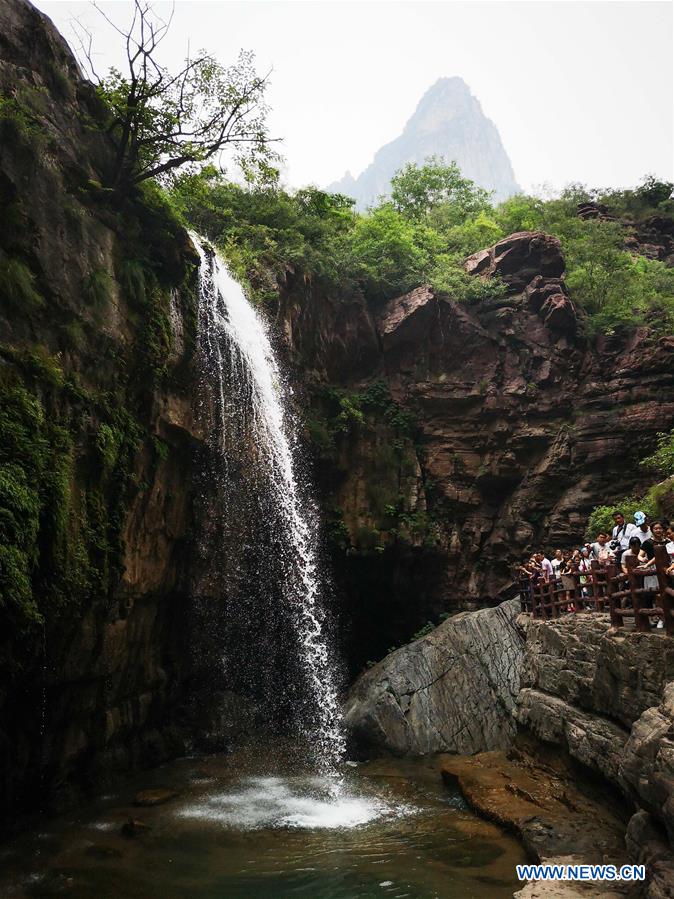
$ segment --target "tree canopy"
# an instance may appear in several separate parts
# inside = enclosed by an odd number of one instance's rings
[[[264,99],[268,78],[255,73],[253,53],[242,51],[236,62],[226,67],[205,51],[187,59],[180,71],[172,72],[160,61],[160,47],[170,28],[171,20],[163,21],[145,0],[134,0],[133,15],[128,27],[122,29],[98,6],[99,11],[120,37],[125,47],[126,65],[124,72],[113,67],[103,78],[97,75],[93,62],[91,35],[79,25],[80,56],[94,81],[107,112],[106,127],[114,142],[116,151],[110,186],[121,190],[151,178],[167,176],[186,166],[218,158],[227,147],[232,148],[244,167],[260,162],[267,162],[273,157],[266,119],[268,111]]]
[[[463,177],[456,162],[446,163],[442,157],[430,156],[421,167],[414,163],[408,163],[395,173],[391,180],[391,200],[395,209],[407,218],[420,220],[441,207],[455,225],[471,215],[489,208],[489,192],[477,186],[470,179]]]

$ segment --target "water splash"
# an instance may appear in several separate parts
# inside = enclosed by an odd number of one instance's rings
[[[210,822],[240,830],[254,830],[268,828],[314,829],[341,829],[358,827],[379,819],[397,817],[412,813],[412,809],[404,805],[388,803],[381,797],[351,791],[336,799],[333,794],[331,781],[326,777],[307,778],[251,777],[243,780],[229,791],[207,795],[198,801],[189,803],[175,813],[176,817]]]
[[[210,379],[214,424],[212,443],[226,470],[233,433],[244,439],[256,456],[256,464],[261,471],[275,511],[275,520],[281,533],[276,535],[281,561],[282,596],[290,612],[309,700],[303,710],[306,738],[319,769],[325,774],[335,774],[344,756],[345,742],[334,669],[326,636],[325,615],[321,600],[321,580],[314,541],[315,527],[312,511],[302,496],[294,459],[295,427],[286,388],[263,320],[216,254],[205,248],[197,236],[191,234],[200,256],[198,342],[202,366],[206,377]],[[237,384],[235,397],[228,389],[229,380]]]

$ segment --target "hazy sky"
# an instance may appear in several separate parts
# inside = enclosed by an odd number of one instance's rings
[[[357,176],[381,145],[397,136],[425,90],[441,76],[461,75],[481,102],[485,113],[496,123],[520,184],[527,190],[546,182],[555,189],[575,180],[598,186],[631,186],[647,173],[674,180],[672,3],[667,0],[587,2],[533,0],[526,2],[325,2],[318,0],[228,2],[224,0],[177,0],[171,33],[163,46],[165,62],[177,66],[185,55],[188,41],[193,52],[205,48],[226,64],[234,60],[240,48],[255,50],[260,71],[274,67],[267,99],[273,108],[271,123],[274,135],[284,137],[285,177],[292,186],[313,182],[323,187],[349,169]],[[50,16],[70,41],[72,34],[69,22],[75,15],[86,21],[94,36],[100,69],[121,61],[119,39],[90,4],[71,0],[37,0],[36,5]],[[131,3],[122,0],[100,3],[120,24],[128,20]],[[154,4],[162,15],[169,14],[170,3]]]

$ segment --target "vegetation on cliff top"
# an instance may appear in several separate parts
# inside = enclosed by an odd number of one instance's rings
[[[559,198],[548,200],[521,195],[493,207],[486,192],[461,176],[455,164],[432,158],[424,166],[408,165],[393,178],[391,196],[363,213],[354,212],[351,199],[312,188],[284,191],[275,172],[267,167],[264,177],[240,186],[211,167],[178,178],[171,196],[177,212],[221,247],[257,299],[273,299],[277,281],[291,265],[309,273],[327,289],[344,293],[358,286],[375,304],[427,282],[452,298],[471,301],[502,294],[503,284],[468,277],[462,265],[464,257],[520,230],[541,230],[559,237],[566,259],[566,281],[574,301],[587,313],[590,332],[608,332],[647,323],[656,331],[671,330],[674,325],[674,268],[628,250],[630,239],[657,216],[660,224],[674,231],[674,203],[671,184],[648,178],[636,190],[594,191],[578,185],[567,188]],[[606,214],[596,218],[578,217],[579,203],[596,202],[606,208]]]
[[[614,525],[613,512],[617,509],[623,512],[627,521],[631,522],[636,511],[644,511],[651,519],[662,518],[670,521],[674,520],[674,428],[669,433],[659,433],[655,451],[641,461],[641,467],[665,478],[652,486],[641,496],[626,496],[612,505],[600,505],[594,508],[589,518],[586,531],[586,538],[594,540],[600,531],[610,533]]]

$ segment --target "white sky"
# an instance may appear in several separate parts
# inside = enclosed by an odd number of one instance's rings
[[[357,176],[379,147],[398,135],[425,90],[440,76],[461,75],[498,128],[520,184],[527,190],[545,183],[556,189],[574,180],[594,186],[633,186],[647,173],[674,180],[673,7],[669,0],[581,2],[550,0],[471,2],[326,2],[319,0],[177,0],[171,33],[163,45],[165,63],[176,67],[185,56],[188,40],[192,51],[207,49],[225,64],[233,62],[240,48],[255,50],[259,72],[274,67],[267,99],[273,109],[271,124],[274,135],[284,137],[285,179],[293,186],[310,183],[324,186],[348,170]],[[79,16],[93,31],[99,69],[121,62],[119,39],[90,4],[71,0],[37,0],[36,5],[50,16],[67,39],[72,40],[71,18]],[[100,4],[119,23],[127,22],[132,4],[121,0]],[[154,4],[161,15],[170,13],[169,3]]]

